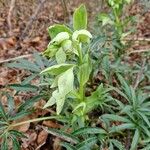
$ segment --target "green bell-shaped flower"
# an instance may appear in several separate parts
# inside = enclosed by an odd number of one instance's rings
[[[84,30],[78,30],[74,32],[72,36],[72,40],[76,42],[89,43],[91,38],[92,38],[92,36],[90,32],[86,30],[82,29]]]

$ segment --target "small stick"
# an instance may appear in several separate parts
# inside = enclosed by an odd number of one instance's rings
[[[62,5],[64,13],[64,21],[66,22],[68,15],[68,11],[67,7],[66,0],[61,0]]]
[[[140,50],[135,50],[128,53],[127,54],[129,55],[135,53],[150,52],[150,49],[142,49]]]
[[[11,61],[15,61],[22,58],[28,58],[33,56],[33,54],[29,54],[20,56],[12,58],[11,58],[4,60],[0,61],[0,64],[6,63]],[[39,54],[41,54],[40,52]]]
[[[31,26],[33,22],[36,18],[39,12],[43,6],[46,1],[47,0],[40,0],[40,2],[36,10],[35,11],[35,12],[31,17],[29,21],[26,26],[26,27],[22,33],[20,37],[21,41],[22,40],[27,36],[27,33]]]
[[[12,28],[11,19],[15,5],[15,0],[11,0],[10,7],[8,14],[7,21],[9,29],[9,34],[12,35]]]

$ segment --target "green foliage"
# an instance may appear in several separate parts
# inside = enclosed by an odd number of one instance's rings
[[[2,93],[3,96],[4,94],[7,98],[7,110],[5,110],[0,100],[0,137],[2,140],[1,148],[2,150],[6,150],[10,149],[9,144],[10,140],[11,142],[12,140],[13,150],[20,150],[20,139],[22,138],[26,138],[24,134],[18,131],[14,130],[11,127],[11,122],[19,119],[22,118],[31,113],[32,112],[27,111],[23,109],[19,111],[16,112],[14,103],[14,99],[7,93]]]
[[[74,30],[86,29],[87,27],[87,14],[86,7],[83,5],[80,6],[80,7],[76,9],[73,15],[73,26]]]
[[[101,28],[101,32],[102,32],[107,36],[109,41],[111,41],[111,44],[113,51],[117,57],[125,53],[125,49],[129,46],[126,45],[128,45],[124,40],[124,38],[133,32],[135,30],[132,28],[128,29],[128,25],[133,22],[134,18],[126,15],[124,15],[124,9],[127,7],[125,6],[131,3],[131,0],[107,0],[108,8],[109,6],[110,10],[109,13],[100,13],[97,18],[98,22],[99,22],[102,24]]]
[[[50,74],[55,76],[53,83],[50,88],[56,88],[54,92],[53,91],[52,96],[47,103],[44,108],[56,104],[56,110],[57,114],[61,113],[65,104],[65,100],[68,98],[70,93],[75,93],[76,96],[75,99],[78,99],[78,107],[73,109],[74,112],[81,104],[79,103],[84,101],[86,84],[89,79],[91,71],[92,71],[92,66],[88,51],[87,50],[83,56],[83,49],[84,45],[81,44],[85,44],[88,45],[92,36],[90,32],[86,30],[85,29],[87,25],[87,13],[84,5],[82,5],[74,12],[73,16],[74,20],[73,18],[74,31],[68,32],[68,28],[60,25],[56,25],[49,28],[49,32],[51,37],[53,38],[51,42],[49,43],[48,48],[44,53],[47,57],[51,57],[52,59],[55,55],[55,57],[57,64],[45,69],[40,73],[45,74]],[[77,75],[78,81],[78,87],[76,87],[74,83],[74,79]],[[55,50],[53,49],[55,46]],[[72,60],[71,64],[70,60]]]
[[[30,122],[41,121],[47,119],[54,119],[60,122],[64,126],[60,130],[56,129],[41,127],[49,133],[62,139],[61,146],[69,150],[95,150],[99,149],[120,150],[125,150],[127,141],[129,140],[129,150],[135,150],[137,149],[146,150],[150,149],[150,106],[149,83],[150,79],[149,66],[149,62],[147,59],[144,65],[136,62],[128,63],[128,58],[122,50],[125,50],[125,44],[122,39],[132,31],[127,31],[127,25],[131,20],[129,17],[123,16],[123,7],[130,3],[130,0],[108,0],[107,3],[111,10],[109,14],[102,13],[98,16],[98,20],[102,23],[103,32],[99,35],[95,37],[87,30],[87,12],[85,6],[83,5],[76,9],[73,15],[73,27],[69,28],[68,26],[57,24],[49,27],[48,30],[51,40],[42,56],[34,52],[32,63],[26,59],[21,59],[6,66],[13,68],[23,69],[27,70],[30,75],[19,84],[11,84],[6,87],[16,91],[15,96],[21,92],[34,93],[34,96],[24,101],[16,108],[12,97],[7,93],[1,93],[7,97],[7,103],[5,108],[0,101],[0,136],[2,139],[1,149],[4,150],[10,149],[8,142],[11,138],[13,150],[20,150],[21,138],[25,138],[23,134],[13,129],[14,126],[20,125],[26,122]],[[54,116],[44,117],[17,123],[15,124],[18,120],[28,115],[34,111],[33,104],[41,99],[47,100],[43,109],[49,109],[49,107],[55,111]],[[107,29],[111,29],[111,34],[106,35]],[[33,84],[34,79],[39,83]]]

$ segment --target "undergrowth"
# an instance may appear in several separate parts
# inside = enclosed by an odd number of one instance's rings
[[[7,85],[7,87],[15,90],[17,95],[22,92],[33,93],[34,96],[22,103],[16,109],[14,100],[10,93],[6,92],[1,92],[1,96],[7,96],[7,106],[4,107],[0,101],[0,136],[2,140],[1,145],[1,150],[7,150],[12,147],[15,150],[19,150],[22,138],[26,138],[23,133],[17,131],[15,127],[27,123],[36,122],[44,120],[54,119],[63,124],[63,128],[59,129],[48,128],[41,126],[42,129],[49,133],[62,139],[60,145],[68,150],[103,150],[107,149],[112,150],[150,150],[150,96],[149,92],[150,88],[150,72],[149,56],[142,55],[140,61],[128,62],[132,57],[127,55],[126,51],[129,45],[122,40],[134,30],[127,31],[128,23],[132,23],[132,17],[127,16],[123,17],[123,8],[130,3],[130,0],[108,0],[108,5],[111,9],[109,14],[102,13],[98,15],[98,19],[100,28],[101,35],[93,34],[87,30],[88,19],[87,21],[87,12],[85,6],[83,5],[76,9],[73,15],[73,26],[69,28],[65,25],[56,24],[48,28],[48,32],[51,38],[51,40],[42,56],[34,52],[34,60],[32,63],[24,58],[12,63],[6,65],[11,68],[25,69],[31,74],[19,84],[15,84]],[[33,104],[44,98],[46,103],[43,109],[53,109],[54,113],[49,116],[44,116],[22,122],[18,122],[19,119],[33,113],[35,110]],[[33,85],[35,79],[39,82]]]

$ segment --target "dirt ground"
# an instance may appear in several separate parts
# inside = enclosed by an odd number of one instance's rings
[[[10,0],[0,0],[0,91],[7,83],[13,83],[20,82],[25,73],[24,71],[20,71],[13,69],[9,69],[5,67],[3,61],[15,57],[30,54],[32,54],[34,50],[40,52],[44,51],[50,39],[48,35],[47,28],[51,25],[55,23],[62,23],[66,22],[70,24],[72,23],[71,16],[74,10],[79,4],[84,3],[86,4],[88,10],[90,21],[91,22],[95,20],[95,16],[97,12],[101,12],[106,8],[102,4],[102,0],[66,0],[67,12],[64,6],[63,1],[57,0],[14,0],[14,5],[11,10],[11,4]],[[52,136],[48,135],[45,131],[37,129],[36,131],[34,124],[26,124],[23,126],[19,127],[19,131],[25,132],[28,139],[24,140],[22,146],[22,150],[35,150],[39,149],[44,150],[60,150],[58,144],[60,141]],[[129,8],[129,13],[133,15],[138,15],[140,19],[137,25],[137,31],[135,36],[138,36],[142,38],[150,38],[150,12],[148,9],[145,13],[143,7],[137,3],[134,3],[132,7]],[[143,44],[136,42],[132,49],[145,49],[150,48],[150,41]],[[53,121],[44,121],[43,124],[49,127],[60,128],[60,125]],[[46,110],[37,109],[38,112],[35,117],[48,112]],[[16,101],[21,101],[23,97],[16,97]],[[35,104],[38,106],[43,105],[44,101],[40,101],[40,103]],[[24,118],[26,120],[30,118]],[[34,116],[30,116],[31,118]]]

